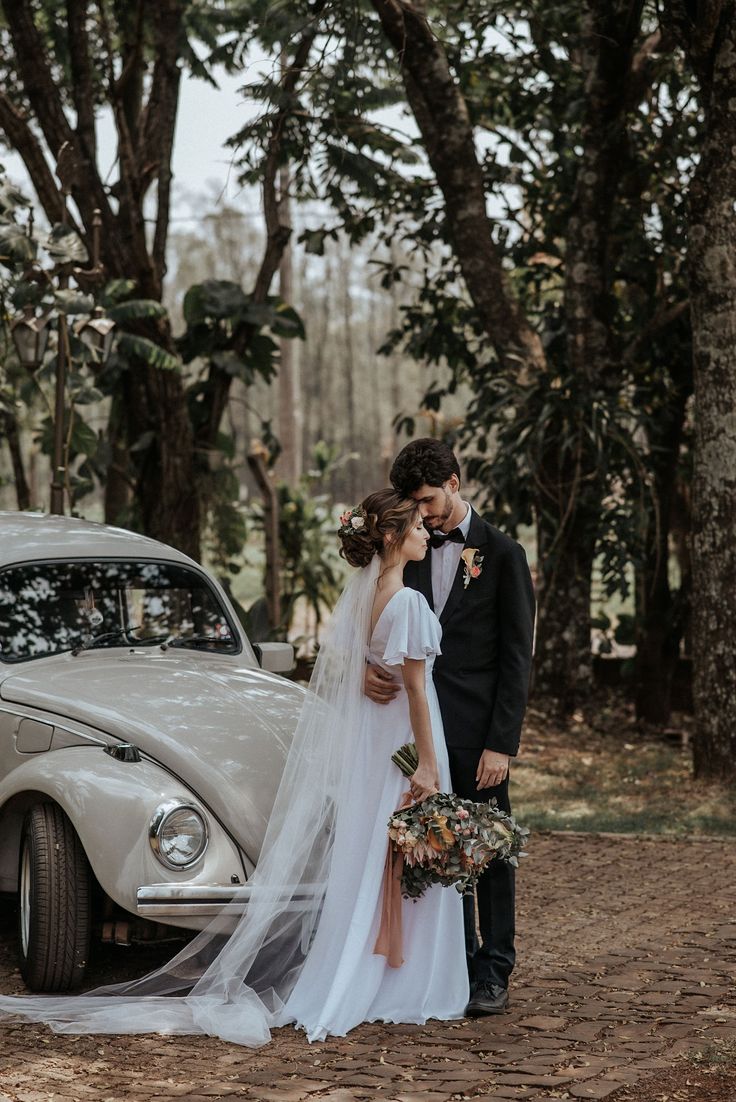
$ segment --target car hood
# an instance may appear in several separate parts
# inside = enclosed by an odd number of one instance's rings
[[[303,688],[278,676],[242,664],[241,658],[180,651],[163,653],[158,649],[130,651],[119,649],[68,654],[39,660],[2,680],[0,695],[4,700],[36,708],[92,726],[102,732],[135,745],[182,781],[211,809],[253,862],[257,858],[298,714],[306,694]]]

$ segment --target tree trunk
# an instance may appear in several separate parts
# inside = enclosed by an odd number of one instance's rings
[[[172,545],[195,559],[199,560],[202,521],[192,425],[189,416],[181,378],[175,372],[158,370],[134,361],[129,368],[125,399],[128,422],[128,441],[131,446],[146,432],[154,432],[153,440],[141,453],[136,482],[136,501],[140,526],[147,535]],[[146,396],[143,401],[138,400],[141,393]]]
[[[736,778],[736,507],[736,281],[736,219],[736,161],[732,153],[736,145],[736,4],[730,0],[701,5],[672,0],[664,7],[664,18],[669,16],[700,83],[706,130],[699,163],[691,185],[688,257],[693,349],[695,425],[694,446],[692,566],[693,570],[693,612],[692,623],[693,689],[696,722],[693,749],[696,776],[723,780]]]
[[[722,779],[736,777],[736,425],[733,412],[736,407],[736,229],[733,206],[736,199],[736,162],[732,154],[736,144],[736,71],[733,62],[736,45],[736,20],[731,6],[731,17],[714,60],[712,87],[706,108],[707,130],[701,161],[692,184],[689,245],[689,259],[694,348],[695,432],[693,506],[693,648],[696,723],[694,755],[696,775]]]
[[[17,505],[20,511],[29,510],[31,506],[31,491],[26,477],[20,442],[17,419],[9,412],[5,410],[2,421],[10,454],[14,477]]]
[[[651,465],[653,469],[655,503],[651,506],[644,565],[637,577],[637,629],[635,671],[636,718],[664,727],[670,720],[672,682],[678,658],[684,626],[682,603],[687,588],[686,579],[682,579],[679,594],[672,595],[669,580],[669,541],[673,501],[676,488],[679,455],[688,393],[681,389],[676,399],[662,409],[659,417],[668,419],[652,442]]]
[[[595,530],[588,518],[580,516],[569,524],[564,539],[559,539],[559,524],[540,511],[537,520],[538,553],[536,646],[533,689],[535,694],[552,700],[561,715],[567,715],[590,694],[592,683],[591,625],[591,580],[595,549]]]
[[[110,459],[107,469],[104,490],[104,515],[106,524],[125,525],[130,523],[129,516],[131,501],[130,457],[125,442],[125,436],[123,427],[124,419],[120,398],[115,397],[112,401],[107,431],[108,445],[110,449]]]
[[[351,271],[349,245],[343,241],[341,245],[340,268],[340,279],[342,286],[342,311],[344,354],[342,369],[345,381],[345,435],[347,439],[347,451],[359,450],[357,422],[356,387],[356,362],[352,329],[353,321],[353,305],[351,291]],[[355,461],[348,467],[349,475],[350,495],[352,500],[359,500],[362,495],[362,473],[357,470]]]
[[[279,403],[279,439],[282,449],[277,466],[278,473],[290,485],[295,485],[301,474],[302,436],[302,408],[298,349],[294,340],[281,338],[279,342],[279,364],[278,381]],[[284,249],[279,267],[279,292],[281,300],[289,304],[293,304],[293,270],[291,245],[287,244]],[[279,210],[282,225],[291,226],[290,202],[288,193],[289,179],[288,167],[282,166],[279,172]],[[285,63],[282,56],[282,68]]]

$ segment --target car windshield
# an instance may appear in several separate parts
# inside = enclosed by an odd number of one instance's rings
[[[0,572],[0,661],[13,662],[77,649],[164,644],[227,653],[239,651],[239,641],[228,614],[205,577],[184,566],[160,562],[93,561],[37,563],[10,567]]]

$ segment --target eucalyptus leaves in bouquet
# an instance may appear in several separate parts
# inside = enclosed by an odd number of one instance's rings
[[[529,835],[528,829],[516,823],[513,817],[499,808],[495,799],[481,803],[465,800],[452,793],[437,793],[420,802],[395,812],[388,824],[389,840],[403,859],[401,890],[404,898],[419,899],[432,884],[453,886],[461,893],[471,890],[480,875],[492,860],[501,859],[517,868]],[[418,768],[418,756],[414,743],[401,747],[391,758],[406,776],[411,776]]]

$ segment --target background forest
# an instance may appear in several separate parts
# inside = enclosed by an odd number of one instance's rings
[[[246,529],[258,532],[258,511],[246,461],[255,439],[278,479],[286,608],[301,591],[317,609],[330,600],[338,580],[325,543],[333,506],[385,481],[389,459],[410,435],[444,435],[463,456],[475,501],[501,528],[524,539],[536,561],[538,612],[534,694],[569,715],[593,688],[591,636],[635,645],[630,681],[640,719],[666,726],[682,656],[692,657],[696,715],[695,766],[702,777],[736,774],[736,669],[732,660],[736,594],[736,400],[735,127],[732,53],[736,45],[735,5],[626,2],[567,3],[250,0],[235,2],[1,0],[0,131],[24,165],[26,181],[7,176],[0,182],[0,230],[6,327],[2,372],[4,506],[46,506],[56,350],[31,374],[18,363],[7,327],[22,307],[80,324],[98,304],[117,325],[113,354],[103,367],[70,326],[71,363],[65,418],[67,498],[75,511],[135,527],[208,559],[237,586]],[[175,221],[172,167],[181,73],[212,83],[222,71],[241,73],[250,114],[229,148],[242,189],[236,204],[215,194],[196,197],[194,220]],[[113,125],[118,153],[109,172],[98,153],[100,119]],[[95,211],[99,211],[103,280],[89,276]],[[32,270],[37,256],[52,279]]]

